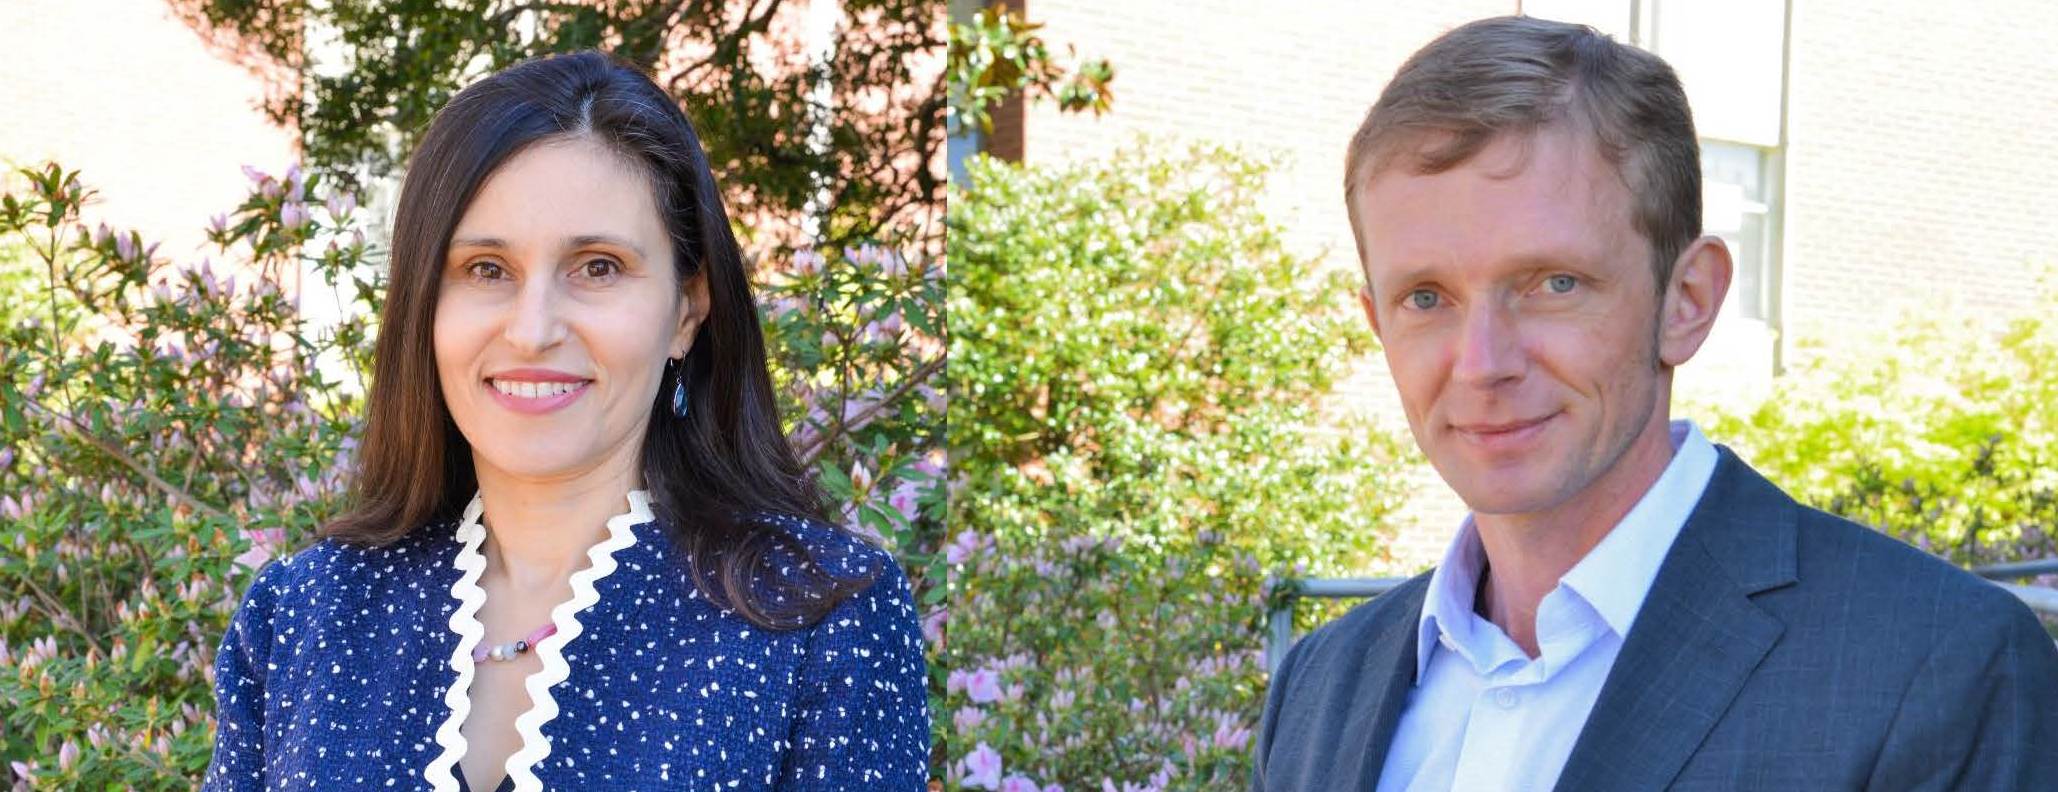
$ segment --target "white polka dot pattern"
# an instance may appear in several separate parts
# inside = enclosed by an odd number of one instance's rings
[[[843,576],[877,574],[876,580],[808,629],[770,632],[715,604],[692,584],[688,565],[665,520],[650,519],[631,526],[635,541],[612,552],[615,568],[591,581],[597,599],[576,615],[582,631],[559,645],[569,675],[547,687],[558,713],[539,725],[548,747],[529,769],[542,789],[673,790],[921,790],[926,783],[930,728],[920,628],[907,578],[891,556],[830,525],[781,515],[763,518],[816,554],[825,569]],[[423,527],[385,548],[358,548],[327,540],[266,566],[248,589],[220,646],[216,667],[218,731],[203,789],[428,789],[426,770],[444,751],[435,734],[454,712],[445,700],[458,676],[451,661],[462,637],[451,629],[460,578],[458,520]],[[767,574],[792,574],[799,559],[779,555]]]

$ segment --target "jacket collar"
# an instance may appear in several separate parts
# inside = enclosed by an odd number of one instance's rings
[[[1796,582],[1799,505],[1745,464],[1729,448],[1718,446],[1720,458],[1713,478],[1664,563],[1555,786],[1561,790],[1636,790],[1666,788],[1709,733],[1751,674],[1783,634],[1784,625],[1753,602],[1752,597]]]
[[[570,667],[564,656],[565,647],[585,632],[579,616],[599,602],[598,582],[614,573],[620,563],[617,556],[630,548],[652,544],[638,534],[661,529],[652,512],[647,490],[628,491],[626,510],[606,520],[607,536],[587,550],[589,564],[571,576],[572,598],[552,608],[551,620],[557,631],[533,647],[544,668],[526,678],[525,685],[533,706],[516,719],[515,727],[520,737],[520,747],[506,762],[517,792],[535,792],[543,787],[533,770],[553,749],[541,728],[561,712],[551,689],[570,676]],[[449,617],[449,631],[460,636],[445,666],[457,676],[444,695],[451,714],[436,730],[435,741],[443,750],[428,766],[423,777],[439,792],[454,792],[459,788],[452,769],[469,748],[461,728],[471,710],[470,687],[477,668],[471,652],[483,639],[484,627],[477,617],[487,594],[478,583],[487,562],[480,548],[486,532],[482,522],[483,494],[474,494],[454,532],[459,545],[452,562],[462,572],[449,591],[459,604]]]

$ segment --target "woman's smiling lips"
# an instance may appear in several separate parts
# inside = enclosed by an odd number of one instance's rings
[[[1559,413],[1555,412],[1538,418],[1511,422],[1493,423],[1452,424],[1452,428],[1463,441],[1490,452],[1504,453],[1517,450],[1533,442]]]
[[[496,373],[483,381],[483,385],[495,402],[512,411],[531,415],[548,413],[563,408],[580,398],[588,389],[592,380],[552,370],[525,368]]]

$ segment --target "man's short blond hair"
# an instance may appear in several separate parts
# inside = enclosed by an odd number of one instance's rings
[[[1698,142],[1686,98],[1674,70],[1656,55],[1614,41],[1590,27],[1510,15],[1471,22],[1445,33],[1410,57],[1381,94],[1350,141],[1345,172],[1346,203],[1362,267],[1367,245],[1358,217],[1360,194],[1375,178],[1397,166],[1418,174],[1436,174],[1460,165],[1503,135],[1528,135],[1548,124],[1570,124],[1594,140],[1632,193],[1632,225],[1650,243],[1658,289],[1662,295],[1677,256],[1701,234],[1702,204]]]

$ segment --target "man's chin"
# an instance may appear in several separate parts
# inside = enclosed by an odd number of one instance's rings
[[[1558,490],[1547,486],[1536,475],[1513,476],[1502,473],[1498,475],[1477,475],[1455,482],[1447,481],[1470,511],[1476,514],[1529,514],[1548,510],[1558,499]]]

